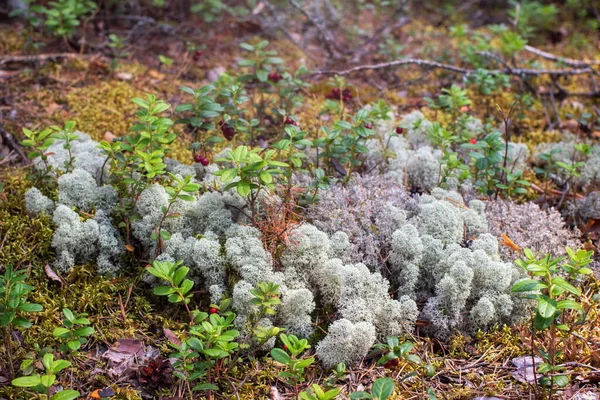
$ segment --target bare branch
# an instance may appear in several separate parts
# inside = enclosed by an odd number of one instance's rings
[[[337,46],[336,41],[331,33],[318,18],[312,16],[305,10],[302,7],[296,0],[288,0],[291,5],[300,12],[316,27],[320,34],[324,42],[325,47],[329,54],[335,58],[339,58],[342,52]]]
[[[52,61],[52,60],[65,59],[91,58],[97,56],[93,54],[82,55],[75,53],[57,53],[53,54],[48,54],[26,55],[12,55],[0,56],[0,65],[2,65],[13,62],[18,63],[39,62]]]
[[[384,69],[397,66],[406,65],[415,65],[437,69],[443,69],[461,74],[468,75],[475,73],[476,71],[472,69],[468,69],[449,64],[445,64],[427,60],[420,59],[406,58],[384,63],[369,65],[362,65],[343,70],[337,71],[331,70],[315,71],[312,75],[348,75],[359,71]],[[490,70],[491,73],[501,73],[509,75],[522,76],[539,76],[543,75],[556,76],[582,75],[586,74],[597,73],[594,69],[590,67],[585,68],[567,69],[554,70],[548,69],[531,69],[517,68]]]
[[[578,60],[556,56],[556,55],[540,50],[528,45],[525,45],[524,49],[529,52],[536,55],[549,60],[560,63],[570,66],[574,67],[581,68],[587,67],[591,65],[600,65],[600,61],[596,60]]]

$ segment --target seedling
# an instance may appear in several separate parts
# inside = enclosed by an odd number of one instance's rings
[[[63,352],[77,352],[82,345],[88,342],[88,337],[95,333],[95,329],[89,325],[91,324],[86,314],[75,315],[72,311],[64,307],[63,312],[65,318],[62,322],[65,327],[57,327],[53,332],[53,336],[67,342],[58,349]]]

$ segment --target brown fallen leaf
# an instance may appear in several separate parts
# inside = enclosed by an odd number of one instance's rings
[[[113,141],[116,137],[112,132],[108,131],[106,131],[103,138],[104,138],[104,140],[110,143],[113,142]]]
[[[170,329],[166,328],[164,328],[163,331],[164,334],[167,339],[173,344],[177,346],[181,345],[181,341]]]
[[[65,283],[62,277],[61,277],[51,268],[49,264],[44,265],[44,271],[47,277],[51,280],[59,283],[61,288],[63,288]]]
[[[152,78],[161,81],[165,78],[165,74],[160,72],[156,70],[151,69],[146,73]]]

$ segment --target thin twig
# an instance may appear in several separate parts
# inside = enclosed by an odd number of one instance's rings
[[[428,60],[410,58],[406,58],[378,64],[357,66],[344,70],[328,70],[316,71],[311,75],[348,75],[359,71],[384,69],[396,66],[407,65],[415,65],[446,70],[466,75],[474,74],[476,70],[459,67],[454,65],[446,64]],[[550,69],[531,69],[517,68],[490,70],[489,73],[500,73],[508,75],[525,76],[536,76],[545,75],[556,76],[579,75],[589,74],[595,72],[591,67],[585,67],[587,68],[554,70]]]
[[[88,54],[66,53],[56,53],[52,54],[47,54],[25,55],[8,55],[0,57],[0,65],[2,65],[13,62],[18,63],[41,62],[50,61],[61,59],[76,59],[83,58],[83,59],[95,57],[99,55],[93,54]]]
[[[524,50],[541,57],[549,60],[564,64],[570,66],[579,68],[583,67],[587,67],[591,65],[600,65],[600,61],[596,60],[578,60],[567,58],[562,57],[540,50],[529,45],[525,45]]]
[[[301,13],[316,27],[320,34],[324,42],[325,47],[327,51],[331,56],[335,58],[339,58],[342,51],[338,48],[337,43],[333,36],[321,22],[317,17],[314,17],[310,14],[295,0],[288,0],[291,5]]]
[[[13,136],[0,125],[0,136],[6,144],[6,145],[19,154],[25,164],[29,164],[30,162],[26,155],[23,151],[21,147],[15,140]]]

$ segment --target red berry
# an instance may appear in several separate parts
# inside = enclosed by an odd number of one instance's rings
[[[329,94],[326,97],[329,99],[339,100],[340,99],[340,95],[341,93],[339,88],[333,88]]]
[[[196,163],[200,163],[204,157],[203,158],[200,154],[196,154],[195,156],[194,154],[194,160]]]
[[[401,127],[397,127],[396,129],[396,133],[399,134],[403,134],[404,130],[405,129]]]
[[[396,357],[395,359],[390,360],[385,364],[384,365],[385,368],[391,369],[399,365],[399,361]]]
[[[476,144],[477,142],[476,138],[472,138],[471,140],[470,138],[470,143],[472,144]]]
[[[280,74],[276,72],[272,72],[268,75],[268,79],[273,82],[276,83],[278,83],[282,78],[281,74]]]
[[[288,125],[292,125],[296,126],[298,125],[296,121],[295,121],[289,117],[288,116],[285,120],[285,124]]]
[[[213,307],[213,308],[210,309],[210,313],[213,314],[217,313],[218,311],[217,309]]]
[[[201,164],[206,167],[207,166],[208,166],[210,162],[209,161],[206,157],[202,157],[202,159],[200,161]]]
[[[284,344],[283,349],[287,351],[288,349],[287,345],[285,345]]]
[[[196,50],[192,58],[193,58],[194,61],[198,61],[202,55],[203,53],[203,51],[201,50]]]
[[[367,123],[363,126],[368,129],[373,129],[373,125],[369,123]]]
[[[219,126],[220,124],[220,129],[222,132],[225,138],[230,141],[234,138],[235,134],[235,132],[234,128],[227,124],[223,122],[222,124],[220,121]]]

